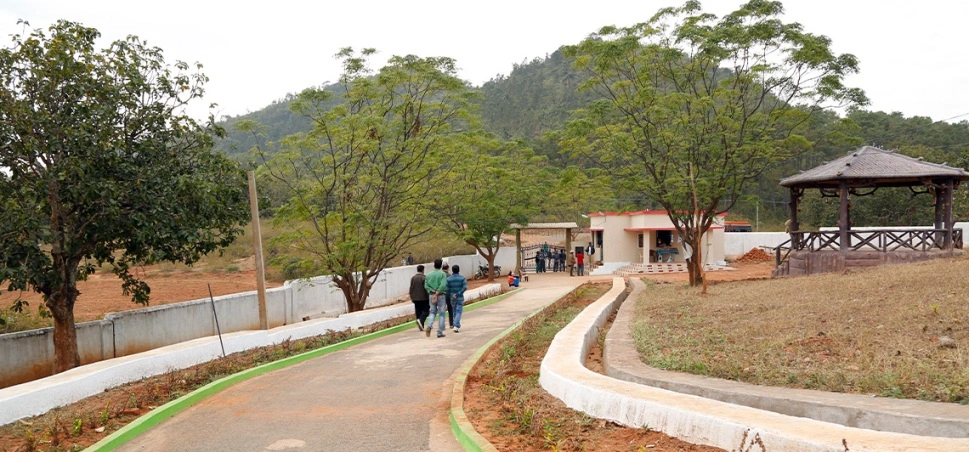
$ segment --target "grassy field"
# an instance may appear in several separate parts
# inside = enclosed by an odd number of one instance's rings
[[[637,302],[633,334],[643,361],[655,367],[757,384],[969,404],[969,258],[953,258],[920,263],[879,267],[867,270],[805,277],[713,284],[705,297],[686,285],[652,284]]]

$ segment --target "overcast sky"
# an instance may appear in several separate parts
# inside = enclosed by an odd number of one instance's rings
[[[647,20],[659,7],[682,5],[683,0],[621,0],[565,1],[494,0],[478,2],[445,0],[272,1],[142,0],[0,0],[0,34],[5,44],[10,34],[21,31],[15,20],[29,20],[31,28],[46,27],[58,19],[77,21],[100,30],[106,41],[134,34],[165,50],[166,61],[202,62],[210,79],[204,104],[218,103],[217,115],[236,115],[259,109],[284,95],[337,79],[340,69],[333,56],[341,47],[375,47],[384,59],[392,55],[447,56],[457,59],[461,77],[478,86],[498,74],[509,74],[513,64],[547,55],[562,45],[575,43],[606,24],[623,26]],[[870,108],[942,119],[969,120],[969,0],[786,0],[786,20],[800,22],[808,32],[830,36],[836,52],[855,54],[861,61],[861,73],[848,79],[850,85],[863,88],[872,101]],[[704,9],[721,16],[743,3],[739,0],[704,0]]]

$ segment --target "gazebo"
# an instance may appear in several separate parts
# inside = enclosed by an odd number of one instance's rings
[[[869,146],[865,146],[843,157],[782,180],[780,184],[790,190],[790,240],[776,248],[776,275],[795,275],[838,271],[848,268],[927,259],[942,255],[950,255],[963,246],[963,230],[953,228],[953,192],[962,181],[969,180],[969,173],[962,169],[929,162]],[[934,223],[932,228],[866,228],[862,230],[853,230],[850,215],[850,196],[871,196],[877,189],[885,187],[906,187],[916,194],[925,193],[934,195]],[[839,217],[837,231],[801,231],[798,222],[798,204],[806,189],[818,189],[823,197],[839,197]]]

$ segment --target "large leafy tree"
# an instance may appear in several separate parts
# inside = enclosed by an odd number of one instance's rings
[[[472,105],[475,95],[456,75],[455,62],[449,58],[394,57],[374,75],[367,62],[375,50],[367,49],[358,54],[348,47],[336,55],[342,60],[344,70],[337,89],[309,89],[299,94],[293,104],[295,111],[309,118],[314,127],[310,133],[291,135],[283,140],[277,153],[270,158],[267,149],[257,150],[265,164],[261,170],[287,188],[289,200],[277,210],[275,221],[286,225],[290,231],[279,238],[302,257],[304,267],[328,274],[345,295],[349,312],[363,309],[371,288],[380,272],[391,264],[398,255],[443,217],[429,208],[430,201],[442,193],[444,176],[459,162],[466,146],[465,133],[473,122]],[[334,95],[342,96],[342,102],[334,106]]]
[[[864,93],[844,86],[843,77],[858,70],[854,56],[832,52],[829,38],[805,32],[799,24],[781,22],[782,4],[776,1],[752,0],[722,18],[703,12],[698,1],[689,1],[683,7],[662,9],[648,21],[626,28],[607,27],[565,51],[590,77],[581,87],[594,90],[604,98],[583,109],[570,121],[564,147],[575,154],[592,153],[610,170],[623,190],[642,193],[660,204],[668,213],[682,239],[699,251],[700,237],[711,227],[716,216],[730,209],[743,192],[744,187],[792,151],[810,146],[797,131],[816,113],[829,106],[865,103]],[[691,285],[702,282],[701,260],[694,257],[689,263]]]
[[[149,287],[129,272],[132,266],[162,261],[193,263],[204,255],[230,243],[241,231],[238,225],[247,218],[244,174],[225,158],[210,152],[212,141],[208,125],[203,125],[182,113],[187,102],[202,96],[205,75],[188,72],[189,67],[180,61],[172,68],[165,64],[161,49],[148,47],[135,36],[96,50],[98,31],[61,20],[45,31],[38,29],[25,36],[13,35],[11,47],[0,50],[0,204],[0,278],[10,290],[34,290],[41,294],[54,319],[55,373],[79,365],[73,309],[79,293],[76,284],[107,262],[123,281],[123,290],[140,303],[148,303]]]
[[[468,152],[454,171],[449,174],[443,184],[445,192],[435,199],[434,211],[442,213],[443,221],[438,224],[449,232],[458,236],[485,258],[489,267],[488,280],[494,280],[494,261],[500,246],[501,235],[509,230],[511,223],[527,224],[529,217],[537,212],[540,189],[543,184],[540,168],[544,165],[545,157],[535,155],[533,151],[519,142],[502,143],[489,137],[472,136],[471,147],[476,152]]]

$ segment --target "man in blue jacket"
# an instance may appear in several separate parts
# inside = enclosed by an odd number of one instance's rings
[[[455,264],[452,268],[452,275],[447,277],[446,281],[447,289],[447,296],[451,303],[454,315],[453,322],[453,332],[458,333],[461,326],[461,319],[465,300],[464,295],[467,289],[467,281],[465,277],[460,274],[460,266]]]

